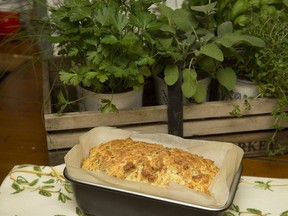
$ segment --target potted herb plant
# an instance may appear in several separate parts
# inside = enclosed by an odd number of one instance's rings
[[[196,102],[203,102],[206,98],[207,91],[203,85],[199,83],[197,77],[201,72],[218,81],[223,86],[229,90],[233,89],[236,81],[236,75],[231,66],[227,66],[223,64],[224,60],[232,55],[239,55],[235,47],[242,43],[260,47],[266,45],[262,40],[254,36],[241,34],[233,31],[233,26],[231,22],[226,22],[216,25],[215,18],[216,2],[203,5],[178,8],[174,10],[164,4],[157,4],[157,13],[161,24],[159,29],[151,31],[147,40],[153,41],[154,48],[157,52],[156,59],[157,66],[165,65],[163,72],[164,78],[167,85],[174,85],[181,78],[183,82],[181,86],[183,94],[186,98],[194,98]],[[169,61],[163,64],[163,59]]]
[[[288,66],[287,62],[288,38],[288,31],[287,27],[288,23],[287,8],[283,5],[279,8],[273,5],[267,6],[267,5],[259,10],[254,10],[249,16],[250,21],[249,25],[245,25],[241,31],[246,32],[262,38],[267,44],[264,48],[252,50],[250,54],[250,65],[242,70],[248,79],[256,83],[259,90],[259,97],[273,97],[277,99],[277,104],[272,114],[274,117],[275,121],[272,127],[275,128],[275,132],[269,142],[271,146],[276,143],[275,136],[277,132],[283,129],[281,126],[283,121],[288,121],[288,116],[285,110],[288,105]],[[278,153],[284,150],[280,145],[277,151],[268,151],[272,154]],[[245,57],[242,61],[246,61]],[[249,67],[251,70],[248,71]]]
[[[287,42],[288,37],[287,35],[288,31],[286,27],[288,23],[287,9],[283,8],[278,10],[273,6],[267,6],[271,9],[262,6],[262,10],[253,10],[249,16],[250,22],[241,29],[243,32],[251,34],[261,38],[265,41],[267,45],[260,49],[246,49],[242,60],[236,65],[242,70],[239,70],[239,75],[244,76],[248,79],[254,81],[259,84],[268,84],[272,86],[281,88],[281,90],[272,90],[269,86],[265,91],[271,95],[286,91],[288,87],[287,78],[288,74],[286,71],[287,65],[285,64],[286,60]],[[262,92],[264,93],[262,87]]]
[[[51,43],[55,44],[59,55],[70,58],[71,60],[71,67],[67,70],[62,69],[59,73],[60,79],[64,85],[70,85],[80,87],[82,92],[91,91],[96,95],[101,94],[111,93],[111,96],[101,101],[107,104],[101,108],[103,112],[117,110],[117,105],[113,107],[114,99],[117,94],[133,90],[141,94],[135,96],[142,104],[142,99],[141,92],[146,80],[151,74],[150,67],[154,62],[154,57],[150,55],[150,51],[143,40],[143,30],[147,27],[141,14],[141,10],[147,12],[151,6],[156,1],[123,1],[111,0],[107,1],[67,0],[57,7],[53,7],[49,9],[50,15],[46,22],[52,35],[48,39]],[[68,104],[62,94],[62,110]],[[132,98],[129,94],[126,98]],[[137,27],[134,25],[137,21]]]
[[[245,107],[250,108],[249,99],[261,97],[273,97],[277,99],[277,103],[272,114],[275,120],[272,126],[276,131],[268,141],[268,153],[271,154],[283,153],[285,149],[280,145],[275,148],[276,140],[275,138],[278,131],[282,130],[281,123],[288,120],[286,111],[288,104],[287,94],[288,88],[287,56],[288,44],[288,32],[287,28],[288,22],[288,18],[287,14],[288,6],[287,1],[232,1],[228,4],[225,4],[225,1],[221,1],[217,15],[218,20],[230,20],[238,30],[245,34],[253,35],[265,41],[266,46],[260,48],[250,47],[242,47],[241,51],[243,54],[235,63],[234,68],[238,78],[243,79],[247,82],[255,84],[255,95],[245,96]],[[234,109],[233,113],[241,116],[239,107],[235,107],[238,112]]]

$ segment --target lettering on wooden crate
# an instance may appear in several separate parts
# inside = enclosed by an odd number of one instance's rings
[[[261,152],[266,151],[268,143],[267,140],[263,140],[261,141],[257,141],[241,142],[235,144],[237,145],[243,149],[245,153],[246,152],[248,153],[253,152]]]

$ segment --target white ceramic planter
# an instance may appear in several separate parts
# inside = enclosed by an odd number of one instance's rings
[[[107,99],[111,100],[114,105],[120,110],[123,109],[127,109],[138,108],[142,106],[143,93],[143,89],[142,89],[138,91],[135,90],[123,93],[111,94],[99,94],[95,93],[83,88],[79,87],[78,88],[78,94],[79,98],[81,98],[79,105],[79,106],[80,111],[100,111],[103,105],[101,102],[102,99]]]
[[[234,100],[238,100],[244,99],[245,96],[250,97],[256,97],[259,93],[258,86],[253,82],[245,80],[239,79],[238,78],[235,86],[233,90],[232,99]]]
[[[167,85],[163,79],[157,76],[154,76],[154,84],[155,88],[156,100],[157,104],[162,105],[167,105],[168,101],[168,89]],[[204,84],[207,90],[206,102],[207,101],[209,100],[209,87],[211,82],[211,78],[209,77],[208,77],[198,81],[198,82]],[[183,104],[187,104],[195,102],[191,99],[185,98],[183,95]]]

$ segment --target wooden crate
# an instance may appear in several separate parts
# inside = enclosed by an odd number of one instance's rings
[[[55,71],[51,70],[51,66],[44,65],[44,96],[49,96],[45,102],[45,110],[44,117],[47,136],[47,142],[49,153],[49,160],[52,165],[59,163],[63,163],[63,157],[71,147],[78,143],[79,136],[80,136],[92,128],[99,126],[111,126],[138,131],[142,133],[168,133],[167,105],[161,105],[145,106],[138,109],[122,110],[118,113],[112,113],[104,114],[96,111],[74,112],[67,112],[62,114],[58,114],[53,111],[53,100],[55,103],[55,95],[54,90],[61,86],[55,79]],[[274,99],[259,99],[251,101],[252,109],[244,111],[242,117],[232,117],[230,113],[235,105],[242,107],[244,101],[223,101],[207,102],[200,104],[183,105],[183,137],[193,139],[200,139],[232,142],[240,146],[244,149],[246,157],[266,155],[267,140],[275,132],[270,128],[274,120],[271,114],[276,102]],[[277,139],[278,143],[288,146],[288,131],[286,129],[277,134]],[[288,129],[287,121],[283,126]],[[51,91],[51,86],[52,82],[54,87],[53,91]]]

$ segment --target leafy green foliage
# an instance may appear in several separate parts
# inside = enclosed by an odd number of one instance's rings
[[[237,79],[236,75],[233,69],[229,67],[226,67],[226,68],[218,70],[216,74],[218,80],[222,85],[226,87],[226,89],[231,90],[233,89],[236,83],[236,79]]]
[[[108,113],[112,112],[116,113],[119,112],[117,108],[112,102],[111,100],[106,99],[102,99],[101,102],[103,105],[101,109],[101,112],[104,113]]]
[[[206,85],[204,85],[201,83],[197,83],[197,87],[196,91],[194,95],[195,102],[200,103],[206,100],[207,94],[207,90],[205,86]]]
[[[179,75],[179,73],[177,65],[167,65],[169,66],[165,67],[164,73],[165,75],[164,79],[167,84],[170,85],[174,85],[178,79]]]
[[[235,105],[234,103],[233,108],[232,110],[229,114],[235,117],[241,117],[242,116],[241,109],[239,105]]]
[[[224,59],[223,53],[222,52],[220,48],[215,44],[207,44],[203,45],[200,49],[200,53],[198,54],[202,54],[212,58],[218,61],[222,62]]]
[[[251,24],[243,29],[243,31],[261,38],[266,42],[267,46],[256,50],[252,50],[254,55],[251,64],[254,64],[254,69],[250,72],[247,71],[249,78],[259,83],[270,84],[270,86],[266,86],[265,90],[266,90],[265,94],[270,94],[270,96],[276,96],[284,93],[280,91],[288,90],[288,74],[287,70],[288,66],[287,59],[288,58],[286,54],[288,49],[288,31],[286,27],[284,27],[288,25],[288,17],[285,11],[282,10],[272,14],[266,20],[261,14],[257,14],[251,15]],[[251,50],[247,50],[247,52],[251,52]]]
[[[186,32],[190,32],[194,31],[197,27],[198,25],[198,21],[193,14],[188,11],[181,9],[175,9],[177,10],[173,11],[172,16],[171,18],[173,23],[182,31]]]
[[[185,97],[189,98],[196,94],[197,88],[197,74],[195,70],[191,69],[185,69],[181,72],[183,72],[183,78],[182,91]],[[201,94],[201,92],[197,93],[200,94]]]
[[[198,81],[197,74],[205,72],[207,76],[217,79],[225,88],[232,89],[236,82],[236,75],[232,68],[226,69],[224,62],[227,56],[227,50],[230,50],[229,54],[236,53],[236,47],[240,44],[247,44],[251,46],[262,46],[266,45],[263,41],[255,37],[247,35],[242,35],[238,32],[233,32],[233,26],[231,22],[225,22],[216,26],[215,15],[217,3],[208,1],[207,4],[197,5],[179,8],[174,10],[166,5],[161,3],[157,4],[158,21],[160,29],[147,30],[145,35],[146,39],[150,44],[151,49],[155,50],[156,60],[156,64],[164,65],[164,79],[167,85],[174,85],[181,76],[183,83],[181,88],[184,96],[190,98],[197,97],[197,102],[203,102],[206,98],[206,92],[203,86],[199,85]],[[187,71],[195,71],[196,77],[188,74]],[[178,75],[182,72],[182,76]]]
[[[236,77],[245,78],[255,82],[259,85],[260,94],[256,97],[272,97],[277,98],[277,105],[271,114],[275,120],[272,126],[276,131],[268,141],[269,150],[267,154],[273,155],[285,152],[284,146],[277,144],[276,133],[282,129],[283,122],[288,120],[287,108],[288,104],[287,91],[288,93],[288,59],[287,55],[288,45],[288,32],[287,28],[288,22],[288,6],[287,1],[263,1],[255,0],[251,1],[243,0],[235,1],[237,0],[224,1],[217,1],[214,18],[217,28],[217,37],[216,41],[223,53],[224,60],[220,65],[225,67],[230,66],[234,72],[221,68],[215,72],[218,82],[228,90],[233,88],[234,82]],[[207,64],[208,57],[203,58],[198,62],[202,69],[207,72],[211,71],[215,68],[219,68],[219,62],[209,60]],[[216,2],[207,0],[191,1],[186,0],[184,4],[186,8],[193,8],[197,3],[206,4]],[[235,105],[231,114],[234,116],[241,116],[241,108]],[[245,100],[245,106],[249,107],[249,101]]]
[[[51,17],[48,21],[51,33],[50,41],[56,44],[59,49],[59,54],[71,57],[73,62],[72,67],[68,70],[63,70],[59,73],[60,79],[65,85],[82,86],[93,90],[99,93],[106,92],[115,93],[134,88],[136,89],[144,85],[145,79],[151,75],[150,67],[155,61],[148,48],[146,47],[143,35],[146,29],[158,27],[155,23],[156,16],[149,11],[150,6],[156,1],[101,1],[71,0],[69,1],[64,1],[60,7],[54,8],[50,8]]]
[[[262,97],[265,96],[277,98],[277,103],[272,113],[271,113],[275,120],[272,126],[275,130],[275,132],[272,137],[268,140],[270,148],[268,154],[273,155],[285,152],[284,146],[278,145],[275,138],[277,132],[282,130],[282,122],[288,122],[288,115],[285,108],[288,106],[288,99],[287,95],[288,87],[288,59],[287,55],[288,45],[288,28],[287,30],[288,21],[287,8],[268,10],[267,8],[264,10],[256,11],[249,16],[250,23],[241,30],[244,32],[261,38],[266,42],[266,46],[259,49],[247,49],[242,60],[237,64],[240,70],[240,74],[245,76],[258,84],[260,93]],[[279,146],[276,148],[271,148],[274,146]]]
[[[151,76],[151,67],[155,68],[159,64],[164,65],[164,79],[168,85],[174,85],[179,77],[183,77],[182,93],[189,98],[197,97],[198,103],[207,96],[203,86],[198,83],[199,76],[192,80],[192,76],[179,74],[186,70],[199,72],[218,80],[220,84],[230,90],[235,83],[236,77],[232,75],[231,70],[226,69],[225,60],[232,54],[236,54],[236,48],[242,44],[261,47],[264,42],[255,37],[234,32],[232,22],[219,23],[215,20],[219,5],[214,1],[201,1],[197,4],[173,10],[160,0],[132,1],[112,0],[106,1],[70,0],[63,2],[59,8],[50,8],[51,18],[47,21],[51,31],[50,41],[56,44],[59,49],[59,54],[70,57],[73,62],[71,68],[60,72],[60,79],[65,85],[82,86],[99,93],[111,92],[115,93],[132,88],[136,89],[143,86],[147,77]],[[59,96],[62,111],[70,104],[63,94]],[[105,110],[110,110],[108,101]],[[157,5],[151,9],[151,5]]]

